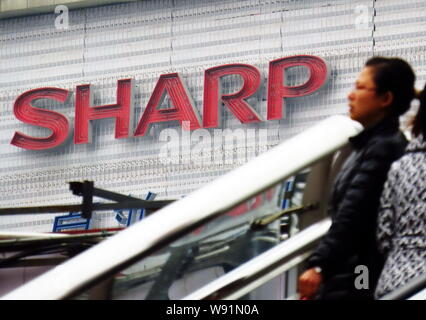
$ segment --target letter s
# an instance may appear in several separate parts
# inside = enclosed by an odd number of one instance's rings
[[[21,148],[33,150],[42,150],[52,148],[58,146],[68,137],[69,127],[69,123],[66,117],[59,113],[34,107],[30,104],[37,99],[50,99],[61,102],[65,102],[70,91],[59,88],[40,88],[25,92],[18,97],[14,105],[14,113],[17,119],[25,123],[46,128],[51,130],[52,134],[47,137],[40,138],[28,136],[20,132],[15,132],[15,133],[10,143]]]

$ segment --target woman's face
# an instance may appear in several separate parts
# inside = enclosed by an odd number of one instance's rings
[[[376,86],[373,77],[374,67],[365,67],[359,75],[355,83],[355,86],[348,96],[349,104],[349,112],[351,119],[358,121],[365,127],[367,127],[381,120],[387,113],[387,108],[392,102],[393,97],[391,93],[378,95],[376,92]]]

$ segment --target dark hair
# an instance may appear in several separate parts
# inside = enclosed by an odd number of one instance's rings
[[[390,109],[391,114],[399,116],[406,112],[409,109],[411,101],[415,98],[415,87],[414,89],[415,76],[414,72],[409,64],[405,61],[399,58],[373,57],[368,60],[365,65],[367,67],[373,67],[374,71],[373,79],[377,88],[376,92],[379,94],[383,94],[390,91],[393,95],[393,102]]]
[[[413,127],[412,131],[414,136],[418,136],[419,134],[423,134],[423,135],[426,139],[426,125],[425,127],[426,121],[426,84],[425,87],[422,92],[419,93],[418,96],[420,103],[419,109],[414,119],[413,123]]]

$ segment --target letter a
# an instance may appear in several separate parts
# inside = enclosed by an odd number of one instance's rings
[[[189,122],[189,130],[195,130],[200,128],[200,121],[199,116],[193,108],[193,103],[186,88],[177,73],[161,75],[156,85],[145,110],[134,133],[134,136],[144,136],[151,123],[155,123],[173,121],[180,121],[181,126],[185,120]],[[167,92],[174,107],[166,109],[156,109],[161,104]]]
[[[357,274],[361,273],[360,275],[355,278],[355,282],[354,284],[356,289],[360,290],[365,289],[369,289],[369,271],[367,266],[363,265],[358,265],[355,269],[355,273]]]

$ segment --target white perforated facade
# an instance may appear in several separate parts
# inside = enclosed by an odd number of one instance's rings
[[[347,113],[346,97],[357,74],[367,58],[373,55],[401,56],[411,63],[418,75],[418,88],[422,87],[425,75],[426,5],[425,1],[361,0],[147,0],[69,11],[69,26],[65,29],[57,28],[55,13],[0,20],[0,207],[10,207],[73,203],[80,203],[80,199],[72,195],[68,189],[68,181],[94,180],[97,187],[142,197],[150,191],[158,194],[157,199],[176,199],[185,195],[328,116]],[[174,122],[152,125],[146,136],[114,139],[114,121],[110,119],[93,121],[93,141],[89,144],[74,145],[71,132],[69,141],[52,150],[30,151],[9,144],[15,131],[37,136],[48,136],[49,130],[23,124],[12,114],[15,98],[27,90],[48,86],[63,88],[74,92],[77,85],[91,83],[96,105],[115,104],[117,79],[132,78],[136,80],[133,131],[160,75],[177,72],[186,84],[198,112],[202,117],[204,69],[230,63],[252,64],[261,71],[263,80],[260,90],[247,101],[265,120],[257,124],[243,124],[225,108],[221,108],[222,118],[220,132],[227,136],[241,128],[244,137],[230,147],[223,143],[212,145],[212,156],[216,161],[195,161],[191,149],[198,145],[194,137],[189,147],[180,142],[179,163],[164,163],[161,158],[162,136],[167,128],[175,130],[182,141],[188,141],[187,132],[182,132],[179,123]],[[266,91],[269,61],[297,54],[316,55],[326,60],[330,68],[330,77],[326,85],[312,95],[286,100],[286,113],[282,120],[266,121]],[[51,231],[53,215],[36,216],[3,216],[0,221],[0,230]],[[64,104],[39,102],[39,106],[60,112],[74,123],[74,95]],[[236,76],[225,78],[222,83],[225,94],[235,92],[241,85],[240,79]],[[113,212],[98,216],[97,227],[113,227],[118,225]],[[298,84],[306,80],[306,69],[295,68],[287,79],[288,84]],[[163,107],[171,106],[166,97]],[[213,137],[216,129],[207,129]]]

